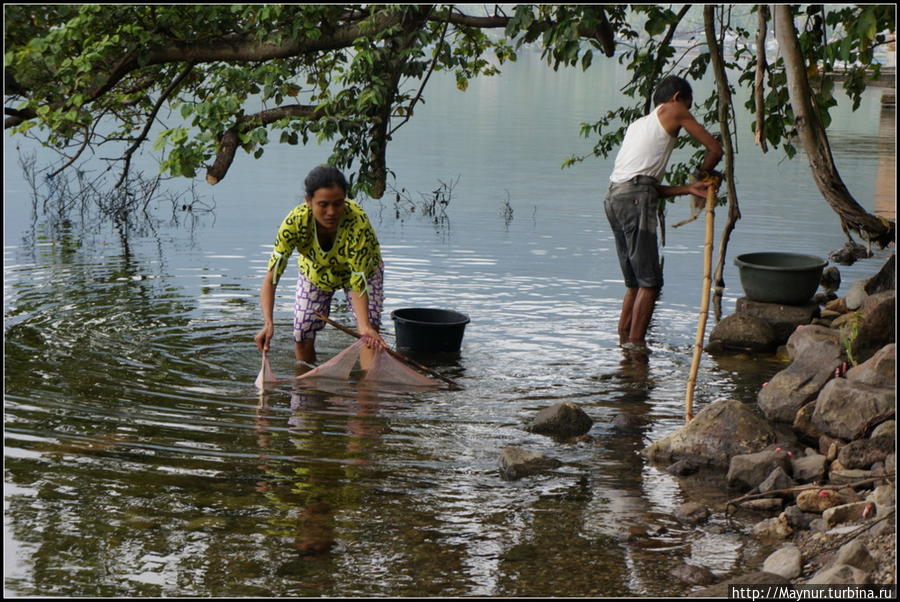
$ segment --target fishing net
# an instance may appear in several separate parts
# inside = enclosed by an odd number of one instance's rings
[[[280,380],[272,372],[267,354],[263,353],[261,369],[255,381],[255,386],[259,389],[264,389],[265,382],[276,382]]]
[[[360,354],[365,347],[365,341],[360,339],[320,366],[300,376],[290,379],[279,379],[272,373],[267,354],[263,354],[262,366],[255,385],[262,390],[266,382],[276,382],[280,380],[309,381],[320,379],[327,379],[343,381],[349,380],[351,374],[357,366]],[[359,382],[389,384],[409,386],[437,386],[436,382],[410,368],[392,356],[385,349],[377,349],[374,354],[373,362]]]

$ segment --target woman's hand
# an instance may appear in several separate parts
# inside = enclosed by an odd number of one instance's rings
[[[366,346],[370,349],[387,349],[388,346],[374,327],[370,326],[363,326],[359,328],[359,333],[366,343]]]
[[[270,347],[270,342],[274,335],[274,324],[266,324],[254,338],[254,340],[260,352],[267,353]]]

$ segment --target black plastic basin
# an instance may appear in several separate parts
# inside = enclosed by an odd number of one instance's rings
[[[816,256],[779,252],[759,252],[739,255],[735,260],[735,264],[738,268],[742,286],[748,299],[759,302],[792,305],[803,305],[811,299],[819,285],[822,273],[828,262]]]
[[[467,315],[451,310],[420,308],[406,308],[393,311],[391,316],[395,323],[396,343],[397,347],[419,352],[456,352],[460,350],[466,324],[471,320]]]

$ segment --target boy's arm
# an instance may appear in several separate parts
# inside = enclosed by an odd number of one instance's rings
[[[707,184],[702,181],[695,181],[690,184],[681,186],[657,186],[657,190],[661,198],[665,198],[688,194],[705,199],[706,195]]]
[[[670,102],[663,105],[660,115],[660,119],[664,128],[672,135],[676,136],[681,128],[706,148],[706,153],[700,167],[700,171],[708,173],[717,165],[723,154],[721,145],[693,116],[685,105],[680,102]],[[669,197],[687,194],[702,198],[706,197],[706,186],[701,180],[683,186],[658,186],[657,189],[661,197]]]
[[[722,157],[723,153],[721,145],[686,109],[681,120],[681,125],[690,136],[703,145],[706,149],[706,153],[700,167],[700,171],[709,172],[718,164]]]
[[[700,167],[701,171],[710,171],[717,165],[723,155],[722,146],[693,116],[685,105],[680,101],[668,101],[662,105],[659,114],[660,121],[664,128],[671,136],[676,137],[682,127],[693,138],[706,148],[706,153]]]

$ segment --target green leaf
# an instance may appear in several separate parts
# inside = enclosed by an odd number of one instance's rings
[[[666,28],[667,24],[665,20],[661,18],[650,18],[645,25],[645,29],[650,36],[655,36],[660,34],[664,32]]]

